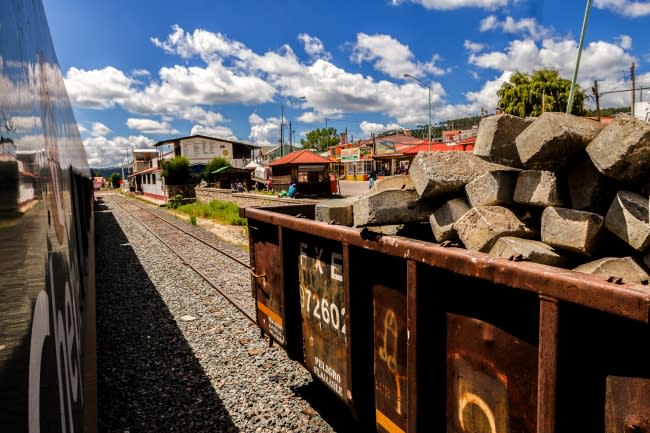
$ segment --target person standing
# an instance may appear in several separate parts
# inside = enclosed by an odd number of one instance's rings
[[[374,170],[370,172],[368,176],[368,188],[370,189],[374,186],[376,179],[376,174]]]

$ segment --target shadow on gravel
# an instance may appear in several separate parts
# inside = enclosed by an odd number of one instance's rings
[[[239,432],[230,417],[169,311],[142,267],[113,215],[101,200],[97,203],[95,215],[96,245],[97,331],[99,432]]]
[[[367,425],[366,428],[352,416],[350,408],[341,400],[328,388],[317,379],[314,378],[312,381],[304,385],[296,387],[291,387],[293,391],[309,403],[313,409],[317,411],[322,418],[333,428],[336,433],[355,433],[367,431],[375,431],[375,429],[369,430]]]

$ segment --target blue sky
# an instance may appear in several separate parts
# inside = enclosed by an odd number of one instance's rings
[[[556,68],[564,78],[571,79],[586,2],[570,0],[377,0],[367,1],[255,0],[113,1],[43,0],[57,55],[92,167],[120,165],[129,147],[143,148],[170,137],[202,134],[264,145],[279,143],[282,108],[287,126],[291,119],[297,143],[306,132],[327,125],[348,133],[356,140],[395,127],[414,127],[428,122],[428,90],[403,74],[412,74],[431,87],[433,123],[496,110],[496,91],[514,70],[529,72],[542,68]],[[650,37],[650,1],[616,0],[593,0],[578,81],[590,95],[593,81],[598,80],[600,92],[631,88],[630,65],[636,63],[637,86],[650,86]],[[610,93],[601,97],[601,107],[630,105],[630,94]],[[650,99],[650,91],[644,91],[642,97]]]

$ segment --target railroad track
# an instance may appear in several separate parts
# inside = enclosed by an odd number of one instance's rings
[[[121,199],[116,204],[163,244],[207,283],[241,312],[248,319],[256,325],[255,302],[251,292],[249,275],[252,271],[249,265],[249,259],[244,252],[225,242],[208,236],[203,232],[166,214],[162,211],[157,211],[120,195],[115,195]],[[213,256],[215,260],[197,260],[197,256]],[[197,255],[197,248],[206,251]],[[227,258],[227,261],[219,260],[219,256]],[[167,231],[162,227],[173,228]],[[233,272],[233,266],[239,268]],[[240,272],[246,268],[246,273]]]

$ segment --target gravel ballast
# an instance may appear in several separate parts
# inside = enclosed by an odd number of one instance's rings
[[[110,194],[104,194],[95,218],[96,235],[97,323],[99,430],[105,432],[338,432],[359,430],[345,406],[331,397],[329,392],[300,365],[288,359],[284,351],[276,345],[269,347],[268,338],[260,338],[260,331],[145,228],[139,218],[122,206],[123,198]],[[223,276],[223,285],[232,284],[234,271],[242,274],[236,278],[246,278],[249,270],[225,257],[202,257],[197,248],[196,261],[212,260]],[[240,256],[243,252],[230,246]]]

